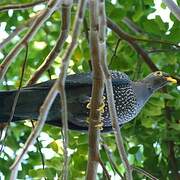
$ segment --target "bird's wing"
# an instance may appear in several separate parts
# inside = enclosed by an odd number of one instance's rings
[[[92,73],[90,72],[88,73],[84,73],[78,74],[68,75],[65,82],[66,87],[71,87],[76,86],[74,87],[87,86],[92,85]],[[112,83],[116,85],[122,85],[131,83],[131,81],[127,75],[123,73],[114,71],[111,71],[112,77]],[[51,80],[36,84],[35,84],[31,86],[25,87],[25,89],[31,88],[30,89],[48,88],[52,87],[53,83],[55,82],[55,78],[54,80]]]
[[[82,74],[78,74],[68,75],[66,79],[65,84],[67,87],[80,86],[86,85],[90,85],[92,84],[92,80],[91,73],[80,73]],[[54,80],[49,80],[44,82],[35,84],[28,86],[27,86],[22,89],[26,90],[31,89],[29,90],[33,90],[50,89],[51,88],[56,80],[57,79],[52,79]]]

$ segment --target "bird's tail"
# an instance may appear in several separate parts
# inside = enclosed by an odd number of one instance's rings
[[[11,114],[11,111],[14,100],[16,92],[17,91],[0,91],[0,123],[4,123],[8,122],[9,119]]]

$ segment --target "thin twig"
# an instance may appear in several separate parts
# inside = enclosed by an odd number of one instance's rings
[[[62,3],[62,16],[61,14],[62,20],[61,19],[62,24],[61,31],[58,38],[56,43],[52,50],[50,52],[41,65],[35,72],[29,80],[27,84],[28,85],[34,84],[39,78],[51,65],[54,61],[54,60],[58,55],[61,50],[62,47],[68,35],[69,28],[70,24],[71,12],[71,4],[67,4],[66,2],[64,3]]]
[[[180,48],[180,45],[177,44],[172,42],[163,40],[151,39],[139,38],[134,36],[130,36],[130,38],[131,38],[135,41],[139,41],[151,43],[161,44],[174,46],[178,48]]]
[[[20,79],[20,83],[16,92],[12,106],[9,119],[8,118],[7,124],[7,128],[5,129],[5,133],[4,138],[2,142],[2,147],[1,145],[0,153],[2,152],[5,141],[6,141],[7,135],[9,128],[11,122],[14,116],[15,110],[16,110],[16,106],[18,102],[19,96],[21,92],[21,89],[23,81],[24,74],[26,66],[28,54],[28,46],[26,43],[25,47],[26,45],[26,49],[24,61],[22,67],[22,69]]]
[[[168,140],[167,143],[168,153],[168,157],[172,173],[172,177],[176,180],[179,180],[180,179],[180,175],[178,166],[178,162],[176,160],[174,147],[174,143],[173,140]],[[168,101],[166,98],[165,103],[165,107],[166,123],[166,129],[168,132],[170,128],[169,125],[171,124],[172,120],[172,112],[169,106],[168,105]],[[163,89],[164,94],[165,93],[167,93],[167,89],[165,86]]]
[[[118,148],[119,154],[121,158],[126,171],[126,179],[128,180],[132,180],[132,170],[127,158],[127,157],[123,143],[123,139],[122,138],[117,115],[113,93],[113,89],[112,84],[111,75],[108,69],[107,63],[106,48],[105,32],[106,28],[106,22],[105,5],[104,0],[100,0],[100,15],[101,21],[100,36],[101,58],[102,65],[105,78],[105,82],[107,95],[108,105],[111,119],[113,131],[114,131],[116,142]]]
[[[101,121],[101,114],[100,110],[98,110],[102,104],[102,98],[104,90],[104,79],[101,65],[100,60],[99,38],[99,29],[98,24],[99,24],[98,20],[99,2],[94,0],[90,0],[89,2],[90,16],[90,48],[92,67],[93,73],[92,71],[93,80],[91,97],[92,97],[90,101],[90,107],[89,128],[89,146],[88,159],[88,163],[86,173],[87,173],[86,178],[88,180],[94,180],[96,179],[97,169],[99,154],[99,143],[100,131],[98,127],[100,125]]]
[[[68,179],[68,153],[67,149],[68,145],[68,121],[67,106],[67,102],[65,88],[65,81],[70,58],[77,44],[77,39],[79,35],[80,31],[81,23],[82,25],[85,10],[86,6],[87,0],[81,0],[78,5],[78,9],[76,15],[74,23],[72,37],[72,41],[66,52],[64,57],[62,60],[62,65],[60,69],[59,79],[57,81],[58,86],[61,97],[61,106],[62,118],[63,129],[62,129],[64,137],[63,139],[64,153],[64,160],[63,175],[63,179],[66,180]],[[72,0],[70,0],[68,1],[70,5],[72,4]]]
[[[175,52],[177,52],[175,51],[180,52],[180,48],[174,48],[172,49],[169,48],[165,49],[156,49],[148,50],[147,53],[164,53]]]
[[[180,21],[180,7],[177,6],[179,5],[177,5],[171,0],[162,0],[162,2],[164,2],[171,11],[176,18]]]
[[[139,46],[137,42],[135,42],[133,38],[119,28],[120,27],[111,20],[112,19],[107,18],[107,26],[111,29],[121,38],[127,41],[137,52],[138,53],[139,53],[146,64],[150,67],[152,71],[157,71],[158,69],[152,61],[151,59],[145,51],[144,49]]]
[[[12,166],[11,165],[11,170],[12,170],[10,179],[12,180],[16,179],[18,172],[18,166],[21,162],[25,153],[27,152],[29,145],[33,144],[35,140],[38,136],[42,129],[44,124],[50,108],[58,92],[57,84],[54,84],[43,104],[43,105],[40,110],[40,114],[38,118],[39,120],[36,127],[32,132],[25,144],[21,153],[16,159]],[[34,25],[36,25],[38,22],[42,24],[43,20],[50,16],[56,9],[57,7],[61,2],[62,1],[58,0],[54,3],[53,1],[50,2],[49,7],[48,9],[44,11],[44,13],[40,14],[45,16],[46,17],[39,16],[42,18],[38,18],[38,21],[35,21]],[[35,32],[35,30],[33,30],[31,34],[31,37]],[[21,43],[23,42],[26,43],[23,40]],[[18,51],[20,50],[17,47]],[[22,48],[21,45],[20,48]],[[12,52],[11,56],[13,54]],[[29,36],[28,38],[30,38]],[[53,3],[55,4],[52,4]]]
[[[44,170],[45,168],[45,163],[44,156],[41,150],[41,143],[38,137],[36,138],[37,142],[37,150],[38,150],[40,155],[43,168]],[[33,129],[35,128],[35,125],[32,119],[31,122]]]
[[[142,174],[146,177],[147,177],[152,180],[157,180],[159,179],[155,177],[146,171],[138,167],[131,166],[133,170],[138,172],[138,173]]]
[[[89,29],[88,24],[86,18],[84,18],[83,23],[83,24],[85,35],[86,38],[88,43],[89,43]],[[92,66],[91,61],[89,58],[88,62],[90,70],[91,72],[92,70]]]
[[[18,171],[18,167],[21,162],[22,162],[23,158],[23,157],[27,152],[30,145],[34,144],[36,139],[40,133],[44,125],[49,111],[51,106],[54,101],[54,100],[58,93],[58,90],[57,83],[54,83],[54,84],[47,96],[43,104],[40,109],[40,113],[38,119],[38,121],[35,128],[33,130],[27,140],[22,149],[22,151],[16,158],[12,166],[10,167],[11,171],[11,175],[10,180],[16,180],[17,175]]]
[[[29,3],[19,4],[13,4],[0,6],[0,12],[2,12],[10,10],[22,10],[30,8],[35,6],[36,5],[41,4],[48,1],[49,0],[40,0],[38,1]]]
[[[122,20],[122,22],[126,24],[129,28],[130,29],[137,34],[141,34],[142,33],[142,29],[139,28],[132,20],[127,17],[124,17]]]
[[[39,14],[39,13],[35,16],[34,16],[27,21],[23,24],[22,24],[18,27],[6,38],[0,43],[0,50],[7,44],[16,36],[27,29],[28,27],[32,25],[32,24]]]
[[[106,145],[104,140],[102,140],[102,144],[101,145],[104,150],[105,151],[108,158],[110,164],[115,171],[117,174],[118,172],[118,174],[121,178],[123,180],[124,178],[120,171],[119,170],[116,164],[114,163],[111,151],[110,152],[108,145],[107,147],[107,143]]]
[[[131,36],[123,31],[122,30],[118,25],[114,23],[111,19],[107,18],[107,26],[115,32],[118,36],[119,37],[127,41],[136,51],[142,58],[142,59],[147,65],[151,70],[152,71],[157,71],[159,70],[148,55],[148,54],[144,49],[140,47],[138,43],[135,41],[134,40]],[[180,85],[180,79],[178,77],[174,77],[177,81],[177,85]],[[176,47],[179,47],[177,44]]]
[[[126,32],[122,31],[124,30],[122,29],[109,18],[107,16],[107,26],[115,32],[123,39],[129,42],[129,41],[133,40],[131,41],[139,41],[151,43],[163,44],[168,45],[174,46],[178,48],[179,46],[180,48],[180,45],[179,45],[176,43],[164,40],[153,39],[149,39],[141,38],[131,35]]]
[[[16,178],[18,170],[18,165],[22,162],[23,156],[27,153],[28,149],[28,147],[32,144],[34,144],[35,140],[41,131],[43,127],[49,111],[52,104],[59,91],[64,93],[61,97],[61,102],[64,106],[60,107],[62,108],[62,121],[66,121],[63,125],[66,126],[67,122],[67,108],[66,99],[64,87],[65,77],[67,70],[69,62],[69,60],[76,45],[78,35],[79,35],[80,30],[80,26],[82,22],[85,8],[86,4],[86,1],[82,0],[81,0],[76,16],[78,18],[76,18],[73,30],[73,40],[69,46],[62,61],[62,66],[61,71],[62,69],[63,73],[61,72],[58,80],[56,80],[53,86],[47,96],[42,106],[41,105],[40,113],[39,115],[37,124],[25,144],[20,155],[18,155],[15,161],[11,167],[12,172],[11,175],[11,180],[17,179]],[[66,132],[64,133],[67,133],[67,127],[62,127],[64,128]],[[67,172],[64,176],[65,179],[67,174]],[[62,99],[65,99],[63,101],[62,103]],[[66,142],[67,140],[67,136],[66,136]]]
[[[109,175],[108,171],[105,166],[102,160],[99,158],[98,161],[102,168],[106,176],[107,180],[111,180],[111,176]]]
[[[118,48],[120,43],[121,39],[118,39],[117,44],[116,42],[116,47],[115,48],[112,56],[110,62],[108,66],[112,66],[111,65],[113,61],[114,57],[116,57],[117,51]]]
[[[49,4],[48,2],[48,7],[46,9],[42,10],[40,14],[36,19],[30,28],[30,29],[27,33],[22,39],[11,51],[5,58],[1,64],[0,67],[0,80],[2,80],[4,76],[7,71],[13,60],[20,52],[23,48],[26,43],[31,40],[31,39],[35,34],[37,31],[42,25],[50,16],[58,7],[59,9],[60,3],[61,5],[61,0],[50,0]]]

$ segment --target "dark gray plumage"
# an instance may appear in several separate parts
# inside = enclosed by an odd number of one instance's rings
[[[119,126],[133,119],[140,111],[146,102],[151,96],[153,92],[157,90],[165,85],[169,82],[175,82],[175,80],[170,77],[165,73],[159,71],[150,74],[146,78],[141,81],[134,82],[130,80],[126,74],[119,72],[112,72],[113,91],[114,95],[116,108],[119,120]],[[89,114],[89,109],[86,107],[90,97],[91,93],[92,80],[91,73],[85,73],[81,74],[77,74],[68,76],[66,82],[66,86],[68,109],[68,121],[70,129],[79,130],[88,130],[88,124],[86,120]],[[52,86],[54,80],[50,80],[42,83],[27,87],[24,87],[21,91],[16,108],[13,120],[11,121],[18,121],[28,119],[37,119],[39,111],[39,109],[43,102],[49,90]],[[0,91],[0,123],[8,121],[15,95],[17,91]],[[61,113],[59,101],[60,97],[57,97],[51,108],[51,109],[47,118],[47,123],[52,124],[57,126],[61,126]],[[104,131],[111,130],[111,122],[107,103],[107,99],[105,99],[105,106],[103,116],[103,124]],[[104,96],[106,96],[106,92],[104,92]]]

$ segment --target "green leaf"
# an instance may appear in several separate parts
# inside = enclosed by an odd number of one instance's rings
[[[136,154],[138,152],[139,148],[139,146],[134,146],[132,147],[127,151],[131,154]]]
[[[153,120],[149,118],[144,118],[141,122],[144,127],[148,128],[152,128],[153,122]]]
[[[166,9],[166,4],[162,2],[161,4],[161,8]]]
[[[172,128],[177,131],[180,131],[180,124],[176,123],[172,123],[168,126],[170,126],[170,128]]]

